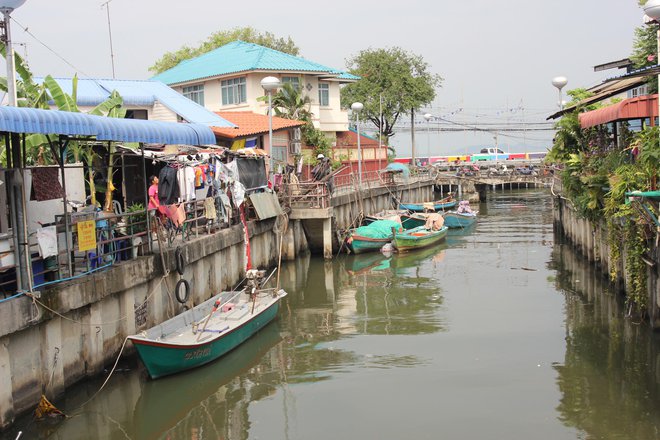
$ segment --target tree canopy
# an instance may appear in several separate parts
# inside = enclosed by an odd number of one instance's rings
[[[432,102],[436,95],[436,88],[441,85],[442,79],[439,75],[430,72],[429,65],[420,56],[397,47],[380,49],[370,49],[362,51],[354,57],[347,60],[347,67],[350,73],[362,77],[355,83],[349,84],[342,89],[342,105],[346,107],[357,101],[363,103],[364,107],[360,116],[367,119],[380,129],[385,140],[394,135],[394,126],[401,115],[409,114],[412,110],[416,110]]]
[[[269,32],[262,32],[250,27],[229,29],[215,32],[211,35],[197,47],[183,46],[175,52],[167,52],[148,69],[155,74],[163,72],[175,66],[184,60],[196,57],[229,43],[238,40],[253,43],[276,50],[297,56],[299,53],[299,49],[290,37],[280,38]]]

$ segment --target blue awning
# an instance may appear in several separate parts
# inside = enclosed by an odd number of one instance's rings
[[[0,131],[19,133],[33,133],[78,136],[94,136],[98,140],[112,141],[194,145],[206,145],[215,144],[215,136],[209,127],[199,124],[177,123],[113,118],[63,111],[0,106]]]

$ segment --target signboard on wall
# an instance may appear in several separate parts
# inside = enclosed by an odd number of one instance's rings
[[[92,250],[96,249],[96,222],[93,220],[88,220],[86,221],[82,221],[77,223],[78,242],[78,251],[85,251]]]

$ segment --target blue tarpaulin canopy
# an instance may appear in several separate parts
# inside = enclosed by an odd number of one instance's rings
[[[209,127],[198,124],[178,123],[112,118],[72,112],[2,106],[0,110],[0,131],[18,133],[30,133],[51,134],[75,136],[94,136],[97,140],[190,145],[204,145],[215,144],[215,136]]]
[[[408,178],[410,174],[410,170],[407,165],[399,163],[394,162],[387,165],[387,166],[384,171],[401,172],[406,180]]]

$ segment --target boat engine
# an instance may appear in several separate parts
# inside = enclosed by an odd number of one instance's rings
[[[259,289],[262,285],[264,283],[264,279],[266,275],[266,271],[264,270],[251,269],[246,272],[246,276],[248,287],[252,290]]]

